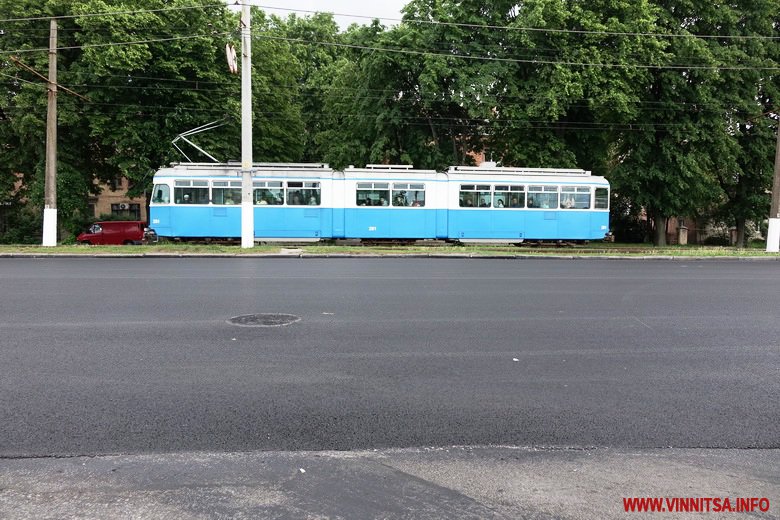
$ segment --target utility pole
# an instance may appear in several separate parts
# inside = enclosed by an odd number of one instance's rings
[[[45,181],[45,191],[42,246],[56,246],[57,242],[57,104],[57,22],[53,18],[50,23],[49,52],[48,98],[46,142]]]
[[[768,226],[766,249],[767,252],[780,252],[780,113],[778,113],[778,126],[777,133],[776,150],[774,166],[774,178],[772,192],[772,198]]]
[[[242,159],[242,195],[241,218],[241,248],[254,248],[254,209],[252,171],[253,166],[252,149],[252,97],[251,66],[251,42],[250,21],[251,13],[250,6],[247,2],[242,5],[241,25],[242,47],[242,82],[241,100],[242,108],[242,149],[241,153]]]

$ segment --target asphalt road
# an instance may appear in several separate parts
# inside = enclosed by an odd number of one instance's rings
[[[0,258],[0,457],[273,450],[330,450],[477,445],[644,448],[780,448],[780,266],[777,262],[592,260],[149,258]],[[239,327],[226,322],[230,317],[258,313],[290,313],[301,320],[285,327]]]

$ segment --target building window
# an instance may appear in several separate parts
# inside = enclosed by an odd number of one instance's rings
[[[140,220],[140,204],[123,203],[111,204],[111,215],[123,218],[127,220]]]

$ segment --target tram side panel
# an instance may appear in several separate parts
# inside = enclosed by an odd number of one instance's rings
[[[512,241],[524,240],[526,237],[526,213],[524,209],[510,208],[501,208],[491,212],[492,222],[492,234],[491,238]]]
[[[330,237],[336,239],[345,238],[345,195],[346,185],[343,172],[334,171],[332,175],[332,179],[329,190],[329,199],[323,195],[323,201],[329,200],[329,207],[331,223],[331,230]]]
[[[194,215],[193,220],[189,221],[185,224],[188,234],[181,236],[224,238],[232,238],[241,236],[241,209],[240,205],[232,205],[234,206],[196,208],[187,208],[188,212],[191,209]]]
[[[331,238],[333,231],[333,218],[332,203],[333,183],[330,175],[317,172],[313,175],[301,175],[301,172],[282,172],[270,170],[260,172],[255,181],[254,205],[255,238],[282,239],[312,239]]]
[[[375,239],[436,239],[438,222],[443,208],[437,208],[436,181],[437,173],[428,171],[408,170],[378,170],[349,168],[345,173],[344,205],[344,233],[346,238]]]
[[[447,221],[447,237],[452,240],[490,240],[516,242],[524,239],[526,226],[525,215],[522,209],[505,207],[495,208],[497,198],[492,188],[495,182],[489,179],[476,179],[453,174],[448,184],[447,195],[448,212]],[[502,205],[505,197],[501,196]]]
[[[154,229],[157,235],[161,237],[172,237],[172,209],[170,206],[150,205],[149,212],[149,216],[150,228]]]
[[[240,236],[240,206],[225,207],[217,207],[206,204],[191,204],[180,201],[159,202],[150,205],[150,227],[155,230],[158,236],[173,238],[179,237],[184,238],[228,238]]]
[[[536,173],[532,178],[500,172],[493,176],[480,171],[456,172],[451,171],[448,194],[449,212],[448,233],[451,240],[491,240],[500,241],[539,240],[583,240],[602,239],[608,231],[609,222],[608,199],[609,189],[603,178],[594,178],[580,174],[572,175],[543,176]]]
[[[587,240],[594,239],[592,228],[592,222],[596,216],[592,210],[572,210],[562,209],[557,211],[558,217],[559,229],[557,238],[564,240]],[[602,232],[600,238],[603,238],[605,232]]]

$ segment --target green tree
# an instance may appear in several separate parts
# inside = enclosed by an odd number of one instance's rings
[[[154,170],[166,163],[181,158],[170,143],[178,134],[214,120],[226,119],[227,124],[220,131],[200,134],[194,139],[203,148],[219,158],[235,158],[237,146],[237,79],[228,74],[224,56],[225,43],[234,37],[237,21],[227,9],[209,2],[147,0],[132,2],[88,0],[77,6],[74,12],[86,15],[75,19],[81,28],[76,37],[84,47],[81,57],[67,76],[71,82],[88,85],[90,102],[85,108],[92,137],[108,150],[106,163],[116,174],[128,177],[136,194],[147,188]],[[194,160],[205,160],[194,150],[186,150]],[[85,16],[97,12],[110,12],[112,16]],[[123,45],[119,42],[147,42]],[[199,3],[204,7],[189,9]]]
[[[347,53],[343,48],[333,44],[341,43],[339,28],[331,14],[325,13],[317,13],[308,17],[300,17],[292,14],[285,20],[276,20],[278,34],[289,41],[289,48],[297,62],[296,77],[285,79],[293,83],[275,86],[296,92],[303,126],[303,148],[301,160],[308,162],[319,162],[323,160],[324,152],[316,141],[316,135],[323,130],[323,115],[326,93],[333,88],[331,81],[333,63]]]
[[[462,60],[446,56],[446,52],[429,53],[430,27],[405,23],[386,31],[376,21],[371,27],[351,27],[344,36],[344,41],[356,49],[347,56],[335,62],[324,74],[332,79],[333,88],[329,90],[325,100],[326,123],[316,139],[324,149],[326,159],[333,165],[376,163],[397,163],[412,164],[421,168],[443,168],[448,165],[471,161],[467,154],[482,147],[480,124],[472,120],[463,99],[471,94],[471,87],[462,92],[456,70]]]
[[[229,74],[224,53],[227,41],[239,46],[238,15],[209,0],[142,0],[133,2],[114,0],[50,0],[46,2],[0,0],[1,11],[11,17],[25,18],[68,15],[60,20],[59,83],[85,96],[89,101],[59,93],[58,205],[64,226],[74,228],[83,221],[89,198],[99,190],[95,180],[108,181],[123,176],[131,181],[131,194],[136,195],[149,188],[154,170],[170,161],[182,159],[170,143],[179,133],[218,119],[225,122],[218,130],[197,135],[193,140],[220,160],[240,158],[240,79]],[[42,205],[46,95],[45,84],[33,74],[13,67],[9,55],[20,54],[27,64],[44,73],[47,69],[48,19],[13,22],[0,40],[0,78],[6,87],[0,100],[1,169],[0,180],[1,200],[13,193],[19,178],[23,189],[16,195],[14,207],[20,212],[24,202],[38,206]],[[267,161],[299,161],[303,150],[303,123],[295,84],[301,68],[287,43],[260,37],[272,24],[260,10],[252,10],[258,30],[253,40],[254,157]],[[197,150],[185,150],[193,160],[206,160]]]
[[[757,48],[771,41],[734,39],[729,37],[770,31],[775,14],[769,4],[739,3],[724,5],[669,1],[661,1],[657,25],[666,34],[683,36],[667,37],[666,57],[652,73],[652,78],[643,98],[646,105],[655,107],[643,116],[638,131],[626,132],[621,139],[619,152],[621,160],[612,177],[616,187],[645,209],[654,222],[654,244],[665,244],[666,220],[672,216],[700,216],[727,199],[732,207],[731,213],[743,229],[745,219],[761,206],[756,198],[747,194],[763,181],[754,177],[765,175],[765,167],[748,173],[741,166],[765,161],[766,147],[755,145],[748,136],[757,130],[756,124],[746,124],[746,118],[758,113],[767,83],[751,67],[766,61],[760,58],[766,54]]]
[[[737,67],[720,71],[717,93],[726,127],[720,137],[723,145],[713,148],[713,153],[717,153],[715,172],[723,194],[723,202],[715,214],[737,228],[737,247],[744,247],[746,242],[746,222],[761,221],[768,215],[770,202],[767,190],[771,190],[776,126],[769,117],[775,110],[774,104],[780,95],[780,43],[770,38],[778,36],[778,19],[776,3],[768,1],[735,1],[708,30],[735,37],[728,39],[712,39],[708,42],[723,63],[732,64]]]
[[[18,239],[20,228],[31,242],[40,241],[41,230],[30,216],[43,208],[47,98],[46,82],[19,63],[20,62],[46,76],[48,72],[48,49],[49,21],[30,18],[62,15],[70,12],[76,2],[68,0],[51,0],[43,2],[0,0],[0,12],[8,13],[9,18],[20,18],[24,20],[8,23],[0,40],[0,70],[5,88],[0,101],[0,112],[2,119],[0,126],[0,188],[3,194],[0,198],[8,200],[15,212],[10,218],[14,228],[8,230],[8,239]],[[83,117],[83,101],[60,90],[58,98],[58,212],[61,222],[66,229],[74,227],[86,210],[87,196],[96,192],[92,179],[101,175],[100,161],[94,158],[95,146]],[[77,44],[74,37],[77,26],[72,19],[65,18],[59,21],[59,47],[71,47]],[[65,71],[78,59],[78,52],[66,48],[58,53],[58,71]]]

